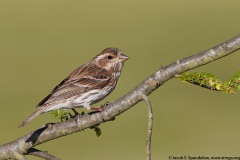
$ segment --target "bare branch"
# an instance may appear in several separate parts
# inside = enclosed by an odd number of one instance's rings
[[[153,123],[153,117],[152,106],[150,101],[148,97],[149,96],[147,96],[143,94],[141,95],[144,101],[146,102],[148,110],[148,132],[146,144],[146,150],[147,160],[151,160],[151,139],[152,135]]]
[[[95,126],[112,119],[124,112],[142,100],[142,98],[139,93],[147,96],[168,80],[172,78],[176,75],[206,64],[228,55],[232,53],[240,48],[240,35],[239,35],[225,42],[207,50],[191,56],[177,61],[157,71],[150,76],[128,93],[123,96],[113,103],[106,106],[104,111],[92,113],[87,115],[79,116],[76,118],[72,118],[64,122],[59,123],[46,126],[36,130],[18,139],[8,143],[0,146],[0,159],[7,159],[11,158],[16,159],[26,159],[23,155],[27,155],[28,150],[38,145],[54,139],[74,133],[82,130],[87,128]]]
[[[29,149],[27,153],[28,155],[32,155],[42,158],[46,160],[60,160],[60,159],[52,155],[45,151],[41,151],[34,148],[30,148],[32,149]]]

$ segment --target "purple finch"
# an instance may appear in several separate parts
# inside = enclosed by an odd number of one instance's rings
[[[43,113],[59,109],[71,109],[76,108],[83,107],[88,110],[92,109],[90,105],[97,103],[108,95],[114,90],[123,67],[123,62],[129,58],[121,52],[118,48],[106,48],[89,62],[81,66],[76,69],[66,78],[58,85],[54,88],[50,94],[45,98],[36,106],[37,110],[22,122],[22,124],[18,127],[22,127],[34,118]]]

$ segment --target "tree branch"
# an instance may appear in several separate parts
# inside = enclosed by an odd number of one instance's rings
[[[232,53],[240,48],[240,35],[239,35],[225,42],[207,50],[191,56],[177,61],[157,71],[150,76],[128,93],[123,96],[113,103],[106,106],[104,111],[81,116],[79,116],[76,118],[72,118],[64,122],[59,123],[46,126],[29,133],[26,135],[18,139],[8,143],[0,146],[0,159],[7,159],[11,158],[16,159],[26,159],[24,155],[28,154],[28,150],[38,145],[54,139],[74,133],[82,130],[87,128],[95,126],[112,119],[124,112],[142,100],[142,94],[146,96],[150,94],[165,82],[172,78],[177,74],[180,74],[184,72],[206,64],[223,57],[228,55]]]
[[[148,110],[148,132],[146,146],[146,154],[147,158],[145,159],[150,160],[151,160],[151,139],[152,135],[153,123],[153,117],[152,106],[150,101],[148,97],[149,96],[143,95],[142,94],[142,99],[146,102]]]
[[[41,151],[37,149],[33,148],[32,148],[28,150],[27,154],[29,155],[33,155],[44,159],[51,160],[59,160],[61,159],[57,158],[54,156],[45,151]]]

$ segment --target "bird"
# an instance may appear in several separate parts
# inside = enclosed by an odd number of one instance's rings
[[[122,53],[121,49],[115,48],[105,48],[101,53],[96,56],[89,62],[77,68],[67,77],[62,81],[51,91],[49,95],[44,98],[41,102],[37,104],[35,113],[34,112],[28,117],[18,126],[19,128],[24,126],[30,121],[41,114],[54,110],[63,109],[71,109],[83,107],[90,111],[92,105],[100,101],[110,94],[115,88],[118,80],[120,76],[125,61],[128,60],[128,56]]]

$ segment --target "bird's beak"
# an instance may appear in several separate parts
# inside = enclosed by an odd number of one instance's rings
[[[120,61],[123,62],[127,60],[128,58],[129,57],[124,54],[122,52],[119,58]]]

